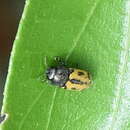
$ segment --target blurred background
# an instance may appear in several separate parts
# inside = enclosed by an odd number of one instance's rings
[[[8,65],[11,51],[12,47],[15,37],[15,36],[17,32],[19,22],[23,11],[25,0],[2,0],[0,6],[0,112],[1,110],[3,98],[3,95],[4,87],[6,79],[8,69]]]

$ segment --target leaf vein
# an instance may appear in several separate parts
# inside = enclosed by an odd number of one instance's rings
[[[77,46],[79,41],[85,30],[87,26],[95,11],[100,0],[97,1],[99,2],[95,2],[90,12],[90,15],[88,16],[86,16],[85,20],[82,27],[81,28],[81,29],[74,40],[73,39],[74,42],[72,47],[68,53],[65,60],[66,62],[70,56],[73,52],[74,50]]]
[[[44,88],[35,99],[28,109],[26,113],[20,123],[19,128],[18,130],[21,130],[22,127],[24,122],[31,111],[32,109],[40,98],[44,91]]]
[[[57,91],[57,89],[56,87],[52,98],[52,102],[50,106],[50,110],[48,115],[48,119],[46,127],[46,130],[48,130],[51,118],[53,108],[54,104]]]

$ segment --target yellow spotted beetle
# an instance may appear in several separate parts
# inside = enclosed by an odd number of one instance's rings
[[[72,68],[68,68],[63,65],[63,61],[62,64],[62,65],[54,67],[51,67],[46,70],[46,76],[49,81],[51,81],[51,84],[53,84],[68,90],[79,90],[79,91],[89,87],[91,83],[91,80],[89,72],[86,72],[88,71]]]

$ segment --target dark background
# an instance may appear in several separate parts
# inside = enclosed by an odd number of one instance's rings
[[[8,65],[11,51],[14,39],[17,32],[19,22],[23,11],[25,0],[2,0],[0,6],[0,112],[1,110],[3,98],[3,95],[4,87],[6,79],[8,69]]]

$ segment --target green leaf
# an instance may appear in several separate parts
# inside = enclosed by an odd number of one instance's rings
[[[130,129],[130,74],[130,41],[129,37],[130,31],[130,15],[129,8],[130,2],[126,0],[27,0],[16,38],[11,55],[9,70],[4,95],[4,102],[2,112],[8,114],[6,121],[1,126],[1,130],[96,130],[94,129],[125,130]],[[54,86],[45,81],[45,75],[46,65],[49,66],[54,65],[54,56],[60,56],[66,59],[69,67],[77,67],[77,63],[80,69],[88,70],[91,74],[93,79],[93,84],[90,88],[83,91],[68,91]]]

